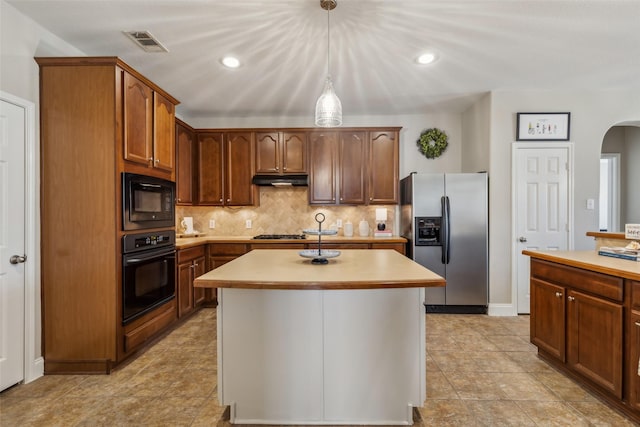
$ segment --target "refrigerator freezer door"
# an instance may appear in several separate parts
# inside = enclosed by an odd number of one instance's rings
[[[441,198],[444,194],[445,187],[443,174],[413,174],[413,184],[412,188],[413,194],[412,200],[413,204],[413,217],[437,217],[442,215]]]
[[[488,302],[488,185],[487,174],[483,173],[475,174],[445,174],[445,193],[449,200],[449,229],[450,233],[449,256],[449,262],[446,266],[446,305],[473,305],[486,306]]]

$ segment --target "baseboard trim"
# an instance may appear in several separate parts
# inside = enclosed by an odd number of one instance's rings
[[[490,303],[488,307],[488,316],[517,316],[517,311],[513,304]]]

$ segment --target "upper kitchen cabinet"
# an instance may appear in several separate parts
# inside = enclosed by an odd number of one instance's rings
[[[294,131],[282,130],[284,131],[262,132],[256,132],[256,174],[280,175],[295,174],[305,174],[307,171],[307,161],[306,157],[307,147],[307,143],[306,132],[302,131],[298,132]]]
[[[344,131],[339,133],[339,151],[338,156],[339,166],[338,170],[339,184],[339,204],[345,204],[361,205],[367,203],[366,193],[367,179],[366,175],[367,171],[367,132],[363,131]]]
[[[176,205],[192,205],[194,201],[194,164],[196,148],[195,133],[188,125],[176,119],[175,133],[176,155]]]
[[[324,204],[322,205],[336,204],[337,201],[336,194],[338,146],[338,133],[331,131],[318,131],[309,133],[309,153],[310,157],[309,170],[309,186],[308,195],[310,204]]]
[[[309,204],[332,204],[358,205],[377,204],[398,204],[399,156],[399,128],[353,128],[336,131],[313,131],[309,133]]]
[[[175,115],[175,100],[157,90],[153,89],[141,79],[128,72],[123,70],[123,154],[125,162],[125,169],[132,172],[143,173],[148,173],[150,168],[152,174],[157,171],[161,176],[168,174],[172,180],[175,179],[175,141],[174,137]]]
[[[249,131],[211,132],[207,131],[198,131],[197,136],[198,146],[197,157],[198,205],[229,206],[247,206],[254,205],[257,199],[255,186],[251,183],[255,168],[254,157],[254,133]]]
[[[399,171],[399,128],[386,130],[370,131],[368,141],[368,190],[369,204],[397,204],[399,201],[398,193]]]

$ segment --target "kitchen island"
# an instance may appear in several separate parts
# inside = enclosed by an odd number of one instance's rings
[[[640,262],[601,256],[595,251],[538,251],[526,250],[522,253],[531,257],[530,284],[531,307],[530,328],[531,343],[538,347],[538,354],[559,369],[596,393],[604,400],[627,414],[636,422],[640,422]]]
[[[241,424],[413,424],[413,407],[421,406],[426,398],[424,287],[445,285],[444,279],[393,250],[344,250],[325,265],[317,265],[299,255],[299,251],[283,249],[252,251],[196,279],[193,286],[219,288],[217,315],[218,395],[221,404],[230,406],[230,422]]]

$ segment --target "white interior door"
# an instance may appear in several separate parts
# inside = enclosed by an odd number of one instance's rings
[[[0,391],[24,380],[24,345],[25,327],[24,323],[25,297],[25,200],[24,196],[25,184],[25,119],[26,115],[24,107],[3,99],[0,102],[0,309]]]
[[[515,149],[514,162],[514,175],[515,235],[516,243],[517,313],[530,313],[529,269],[530,257],[522,255],[522,250],[567,250],[569,246],[569,148],[531,148],[524,147]]]

